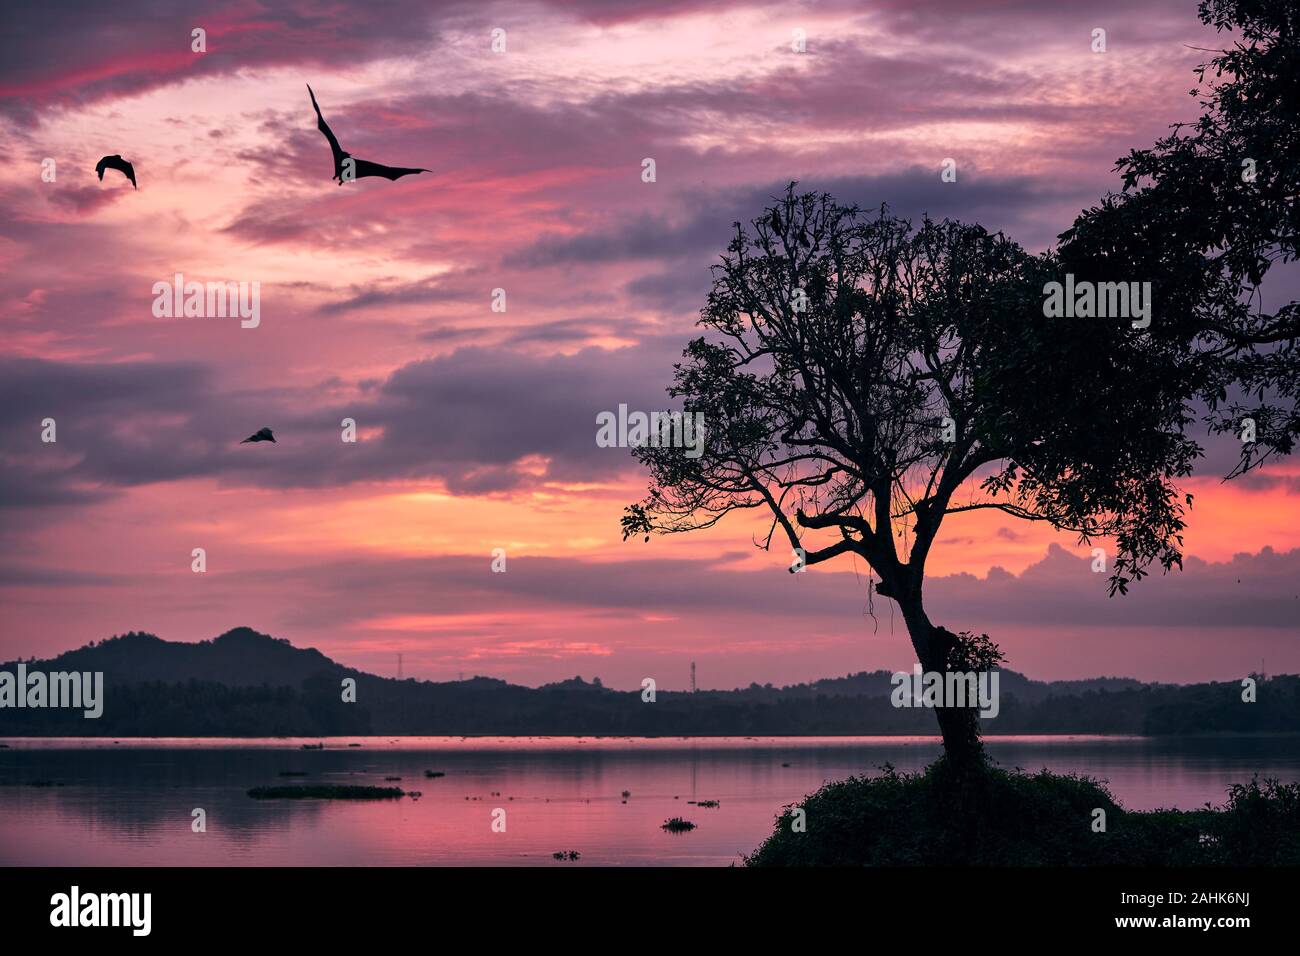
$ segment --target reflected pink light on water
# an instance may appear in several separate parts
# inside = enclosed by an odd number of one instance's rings
[[[548,737],[108,739],[5,739],[0,754],[0,865],[502,865],[517,866],[726,865],[739,862],[770,834],[778,813],[831,781],[879,773],[886,763],[905,773],[922,769],[939,754],[938,740],[929,737],[707,738]],[[989,738],[989,752],[1004,766],[1080,773],[1105,781],[1122,804],[1134,810],[1222,803],[1227,785],[1259,775],[1300,779],[1300,743],[1290,737],[1227,741],[1092,737],[1024,737]],[[373,801],[251,799],[248,788],[293,784],[389,786],[421,795]],[[689,834],[665,833],[661,824],[676,815],[698,824]],[[196,806],[207,811],[207,832],[191,832],[191,813]],[[492,831],[493,810],[505,810],[506,832]],[[574,850],[581,854],[577,862],[555,861],[553,853]]]

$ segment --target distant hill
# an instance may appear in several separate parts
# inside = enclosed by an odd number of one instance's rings
[[[44,660],[26,661],[29,670],[104,672],[104,716],[90,721],[75,711],[44,709],[0,709],[0,736],[322,736],[345,735],[858,735],[935,734],[932,712],[890,706],[890,672],[881,670],[778,688],[771,685],[690,693],[659,690],[655,703],[642,702],[640,691],[618,691],[576,678],[532,689],[483,676],[456,682],[398,681],[347,668],[318,652],[242,627],[197,644],[164,641],[150,634],[129,633]],[[1127,677],[1042,683],[1005,669],[1000,679],[1001,713],[982,723],[986,734],[1162,734],[1300,732],[1300,676],[1280,676],[1261,683],[1257,703],[1242,703],[1240,680],[1194,685],[1146,684]],[[350,677],[357,681],[357,703],[341,701],[341,680]],[[17,662],[0,664],[0,670],[13,671]]]
[[[277,685],[299,686],[302,681],[315,676],[354,673],[311,648],[295,648],[286,640],[274,638],[246,627],[238,627],[211,640],[194,643],[168,642],[150,634],[132,632],[67,652],[41,665],[44,670],[101,671],[114,682],[184,682],[196,680],[217,682],[232,687],[259,686],[268,682]]]

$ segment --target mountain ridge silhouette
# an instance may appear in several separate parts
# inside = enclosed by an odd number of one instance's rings
[[[470,735],[932,735],[932,715],[924,708],[891,707],[891,671],[877,670],[782,687],[753,684],[745,688],[690,692],[659,689],[654,703],[643,702],[640,689],[619,690],[577,677],[533,688],[486,676],[442,682],[379,676],[335,662],[320,651],[240,625],[199,643],[168,641],[148,633],[130,632],[43,659],[22,661],[30,671],[103,671],[106,709],[98,720],[86,720],[71,712],[45,709],[0,709],[0,736],[321,736],[359,734]],[[1044,683],[1007,669],[1001,671],[1001,714],[983,725],[985,734],[1151,734],[1300,732],[1300,678],[1286,675],[1263,682],[1258,703],[1242,705],[1240,680],[1188,685],[1148,683],[1119,676]],[[356,680],[356,703],[344,703],[340,689],[345,678]],[[0,670],[14,671],[17,660],[0,664]]]
[[[127,632],[37,661],[47,670],[101,670],[119,680],[142,681],[213,680],[233,686],[295,685],[305,678],[324,673],[366,677],[379,680],[397,680],[339,664],[314,647],[296,647],[289,641],[246,626],[238,626],[199,642],[169,641],[147,632]],[[761,691],[790,692],[805,688],[810,692],[854,696],[880,696],[893,691],[887,677],[893,672],[880,669],[779,687],[751,684],[748,688],[712,689],[703,693],[729,693],[739,691]],[[1067,681],[1037,682],[1014,670],[1002,669],[1002,679],[1027,697],[1038,698],[1049,695],[1044,689],[1114,689],[1145,686],[1145,682],[1129,677],[1101,677]],[[534,688],[510,683],[502,679],[478,675],[474,678],[527,689],[572,689],[632,693],[604,686],[598,677],[588,683],[578,676],[544,684]],[[464,681],[434,681],[411,678],[419,683],[434,684],[468,683]],[[11,667],[16,661],[0,664],[0,668]],[[871,679],[885,677],[883,686]],[[659,693],[685,693],[663,690]]]

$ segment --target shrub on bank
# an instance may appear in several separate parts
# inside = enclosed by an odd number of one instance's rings
[[[827,785],[779,815],[773,834],[744,861],[749,866],[866,866],[953,865],[996,866],[1091,866],[1300,865],[1300,785],[1256,780],[1231,787],[1224,807],[1186,811],[1126,811],[1101,783],[1079,775],[1010,771],[988,765],[959,772],[942,759],[920,773],[904,774],[887,765],[878,777],[855,777]],[[1105,832],[1093,831],[1096,809],[1105,811]],[[797,809],[802,809],[803,832],[796,831]]]

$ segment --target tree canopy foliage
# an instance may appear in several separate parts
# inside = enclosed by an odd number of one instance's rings
[[[705,453],[695,460],[670,447],[639,447],[635,453],[649,468],[653,483],[648,498],[626,511],[624,533],[677,532],[711,526],[732,510],[764,508],[772,519],[763,547],[779,534],[812,565],[849,552],[865,559],[881,578],[879,593],[900,598],[919,589],[924,563],[945,515],[987,509],[1118,542],[1111,586],[1122,589],[1154,560],[1167,568],[1179,562],[1185,498],[1176,487],[1201,449],[1185,435],[1187,396],[1199,380],[1182,352],[1121,320],[1044,317],[1044,285],[1060,275],[1055,257],[1030,255],[1004,235],[974,225],[925,219],[918,228],[883,209],[870,216],[825,194],[797,193],[794,186],[747,227],[738,223],[699,321],[712,335],[690,341],[669,392],[707,421]]]
[[[1202,0],[1199,17],[1222,33],[1235,33],[1232,44],[1198,68],[1195,95],[1202,110],[1196,122],[1176,125],[1149,149],[1134,150],[1117,162],[1123,188],[1083,214],[1060,239],[1064,265],[1083,275],[1124,271],[1160,282],[1167,292],[1150,334],[1180,346],[1201,359],[1203,380],[1200,392],[1211,431],[1240,435],[1245,418],[1254,422],[1255,442],[1242,442],[1238,475],[1276,454],[1290,454],[1300,431],[1300,355],[1295,344],[1300,333],[1300,304],[1291,299],[1266,309],[1265,281],[1272,269],[1297,259],[1297,196],[1300,190],[1300,5],[1295,0]]]

